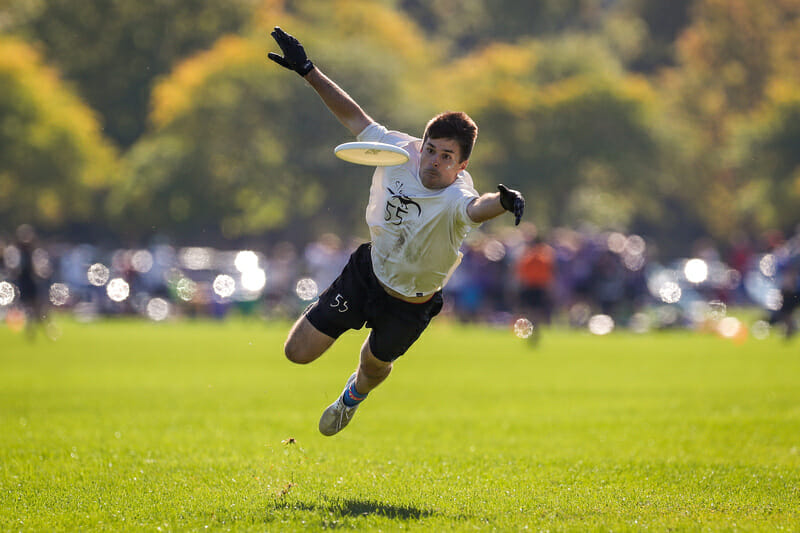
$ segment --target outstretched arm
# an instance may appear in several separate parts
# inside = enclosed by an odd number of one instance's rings
[[[373,121],[350,96],[317,68],[313,68],[304,78],[315,90],[328,108],[345,127],[355,136],[361,132]]]
[[[355,136],[373,121],[350,96],[323,73],[309,60],[303,47],[296,38],[285,32],[280,27],[276,27],[271,34],[283,52],[283,56],[270,52],[267,57],[280,65],[301,75],[315,90],[328,108],[341,123]]]
[[[499,193],[486,193],[472,201],[467,208],[467,213],[471,220],[475,222],[483,222],[496,217],[506,211],[511,212],[515,217],[515,225],[518,225],[524,212],[525,200],[521,193],[515,190],[509,189],[501,183],[498,187]]]

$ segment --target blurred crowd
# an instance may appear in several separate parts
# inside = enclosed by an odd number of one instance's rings
[[[800,301],[800,233],[786,237],[773,233],[757,241],[741,237],[721,248],[706,240],[696,243],[691,256],[662,263],[655,247],[640,235],[558,228],[544,236],[531,223],[494,232],[474,231],[463,245],[463,261],[445,287],[446,305],[443,314],[459,321],[489,323],[504,327],[513,324],[519,336],[536,336],[543,327],[555,323],[603,334],[617,327],[640,331],[677,327],[700,327],[711,320],[727,328],[732,336],[739,330],[726,312],[730,306],[755,308],[763,318],[754,327],[766,332],[776,325],[789,337],[795,332],[794,311]],[[275,242],[256,250],[220,250],[208,247],[182,247],[163,241],[139,249],[108,249],[88,244],[72,244],[40,241],[32,227],[23,224],[13,235],[0,236],[0,317],[9,327],[34,333],[39,324],[47,328],[54,309],[71,313],[79,320],[90,321],[102,316],[141,316],[153,321],[203,316],[222,319],[232,313],[269,319],[294,319],[338,274],[359,241],[345,241],[329,233],[301,247],[289,242]]]

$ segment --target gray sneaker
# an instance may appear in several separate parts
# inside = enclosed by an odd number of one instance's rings
[[[354,407],[349,407],[345,405],[342,399],[342,394],[323,412],[319,422],[319,429],[322,434],[328,436],[334,435],[343,429],[350,421],[354,415],[358,405]],[[348,380],[345,389],[345,391],[356,378],[355,372]]]

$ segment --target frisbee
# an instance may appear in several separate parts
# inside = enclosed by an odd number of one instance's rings
[[[337,146],[334,151],[335,155],[341,159],[348,162],[362,165],[373,166],[393,166],[403,164],[409,160],[409,154],[402,148],[389,144],[377,142],[349,142]]]

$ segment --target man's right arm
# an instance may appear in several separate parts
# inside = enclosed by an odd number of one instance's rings
[[[298,40],[277,26],[271,34],[281,49],[283,56],[270,52],[267,57],[287,69],[295,71],[307,81],[317,92],[325,104],[338,120],[356,137],[361,132],[373,121],[351,97],[324,74],[309,60],[303,47]]]
[[[349,95],[316,67],[303,77],[315,90],[328,108],[341,123],[355,136],[360,133],[373,121]]]

